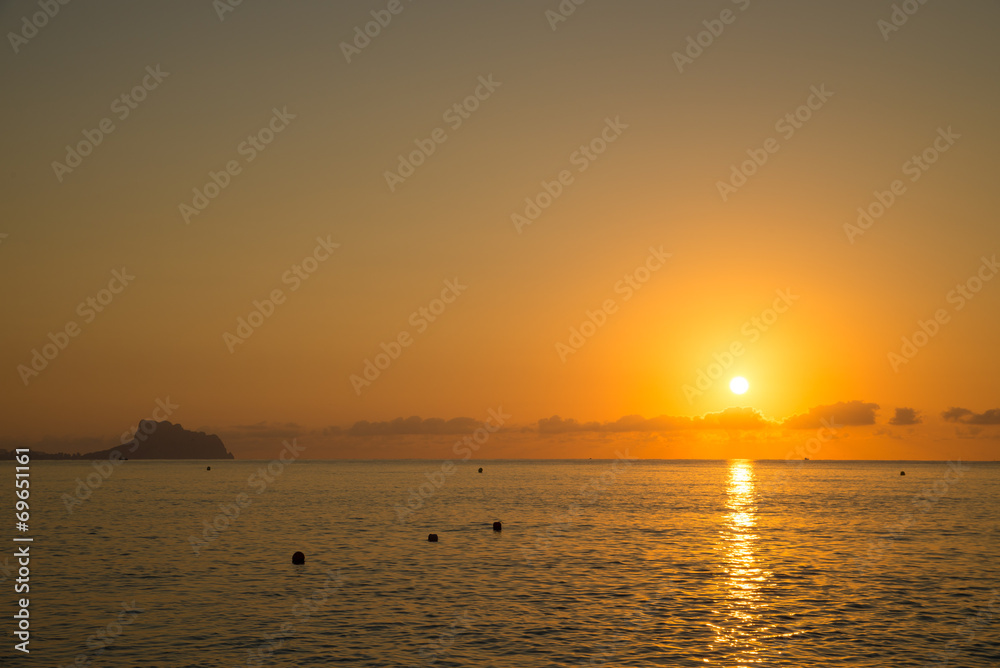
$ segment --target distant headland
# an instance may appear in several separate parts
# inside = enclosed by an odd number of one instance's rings
[[[83,454],[49,453],[31,449],[32,460],[92,460],[107,459],[113,456],[117,459],[235,459],[234,455],[227,450],[222,441],[217,435],[187,430],[180,425],[165,421],[141,420],[133,439],[115,447]],[[0,460],[12,459],[14,454],[13,450],[0,450]]]

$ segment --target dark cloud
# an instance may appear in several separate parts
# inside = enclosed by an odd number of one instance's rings
[[[875,412],[881,407],[877,404],[853,400],[855,401],[844,402],[811,408],[808,413],[793,416],[785,420],[781,425],[794,429],[809,429],[827,426],[834,428],[842,426],[859,426],[875,424]],[[824,421],[829,424],[824,426]]]
[[[591,422],[581,423],[573,419],[563,419],[558,416],[540,419],[537,427],[538,433],[547,434],[577,432],[593,432],[616,433],[668,431],[676,429],[691,428],[692,418],[663,416],[647,419],[637,415],[630,415],[608,423]]]
[[[948,410],[943,412],[942,415],[945,421],[954,422],[960,421],[964,416],[971,415],[973,412],[965,408],[953,407]]]
[[[692,423],[692,418],[668,416],[660,416],[647,419],[637,415],[629,415],[606,425],[603,430],[611,432],[652,432],[676,430],[690,427]]]
[[[734,429],[743,430],[760,429],[774,424],[766,419],[757,411],[751,408],[745,408],[731,407],[719,413],[710,413],[701,418],[694,418],[695,427],[706,428]]]
[[[550,434],[576,432],[618,433],[666,431],[674,429],[690,427],[691,422],[690,418],[673,418],[666,416],[647,419],[637,415],[630,415],[613,422],[604,423],[594,422],[581,423],[573,419],[563,419],[558,416],[538,420],[538,432],[544,434]]]
[[[740,429],[745,430],[762,428],[771,424],[760,413],[750,408],[737,408],[733,407],[718,413],[710,413],[702,417],[695,418],[671,416],[660,416],[647,419],[637,415],[625,416],[616,421],[607,423],[591,422],[582,423],[572,419],[565,419],[555,416],[538,420],[538,433],[551,434],[579,432],[614,433],[651,432],[659,432],[683,429]]]
[[[275,438],[279,439],[294,437],[303,433],[303,427],[295,423],[271,423],[263,422],[247,425],[238,425],[221,428],[203,427],[198,429],[207,433],[214,433],[223,438],[234,437],[238,438],[243,437]]]
[[[45,437],[37,441],[31,441],[5,438],[0,440],[0,450],[12,450],[20,448],[26,448],[50,454],[60,453],[71,454],[87,453],[120,445],[120,439],[89,437],[67,438]]]
[[[543,418],[538,421],[538,432],[545,434],[550,434],[574,432],[595,431],[600,431],[601,426],[598,422],[580,423],[573,419],[563,419],[559,416],[553,416],[549,418]]]
[[[895,414],[889,421],[889,425],[899,426],[903,426],[919,424],[922,420],[917,411],[911,408],[903,408],[895,408]]]
[[[972,425],[1000,425],[1000,409],[990,409],[981,414],[977,414],[968,409],[957,407],[953,407],[941,414],[946,421]]]
[[[418,416],[412,416],[408,418],[397,418],[393,420],[380,422],[359,421],[349,428],[343,430],[336,427],[329,428],[323,432],[328,435],[343,434],[353,436],[395,435],[441,435],[470,434],[482,426],[483,422],[474,418],[460,417],[447,420],[436,418],[423,419]]]

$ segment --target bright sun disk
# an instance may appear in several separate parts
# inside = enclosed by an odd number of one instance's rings
[[[730,383],[730,390],[736,394],[744,394],[749,388],[749,383],[744,377],[734,377]]]

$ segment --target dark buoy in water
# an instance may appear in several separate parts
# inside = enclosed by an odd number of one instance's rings
[[[305,556],[303,552],[297,550],[292,556],[292,564],[304,564],[305,560]]]
[[[901,471],[900,474],[902,476],[906,476],[905,471]]]
[[[208,465],[206,468],[207,471],[210,471],[211,469],[210,465],[209,467]]]
[[[493,525],[493,531],[498,532],[502,531],[502,525],[500,521],[494,521],[492,527]]]
[[[438,542],[438,535],[436,534],[429,534],[427,538],[428,542]]]
[[[481,466],[478,470],[479,473],[482,473],[483,472],[483,468]]]

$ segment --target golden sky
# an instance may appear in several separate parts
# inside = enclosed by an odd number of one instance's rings
[[[270,456],[289,435],[313,445],[307,457],[441,457],[499,407],[511,416],[482,457],[599,457],[630,443],[645,457],[783,457],[816,436],[818,418],[844,418],[815,458],[995,459],[1000,436],[1000,302],[997,168],[1000,65],[996,2],[905,3],[910,15],[887,2],[691,1],[441,3],[398,1],[225,4],[220,2],[70,3],[46,18],[32,1],[0,4],[8,44],[0,59],[3,184],[0,262],[6,309],[0,337],[0,445],[44,442],[56,449],[111,440],[168,401],[171,421],[219,433],[238,457]],[[748,378],[750,391],[737,397],[727,386],[734,375]]]

